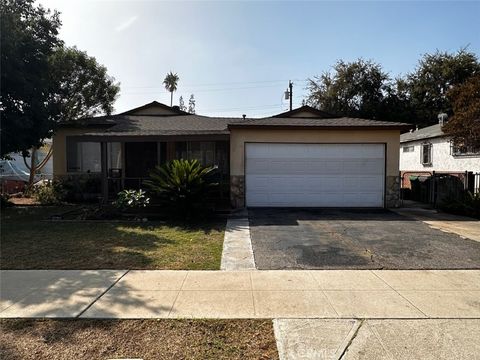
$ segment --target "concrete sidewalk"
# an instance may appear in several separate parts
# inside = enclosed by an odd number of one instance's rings
[[[472,218],[449,214],[432,210],[417,208],[400,208],[391,210],[397,213],[421,221],[433,228],[449,233],[453,233],[465,238],[480,242],[480,221]]]
[[[0,272],[1,288],[0,317],[105,318],[324,318],[333,319],[364,318],[369,319],[388,318],[392,319],[459,318],[480,318],[480,270],[390,271],[351,270],[335,271],[126,271],[100,270],[51,271],[5,270]]]

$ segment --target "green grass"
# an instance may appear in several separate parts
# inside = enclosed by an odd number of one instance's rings
[[[144,224],[105,222],[52,222],[42,221],[51,215],[60,213],[69,209],[57,207],[15,207],[2,209],[1,226],[0,265],[2,269],[196,269],[219,269],[224,235],[225,220],[217,219],[205,221],[200,224],[166,224],[158,222],[149,222]]]

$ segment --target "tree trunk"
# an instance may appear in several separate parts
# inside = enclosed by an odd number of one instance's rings
[[[29,169],[30,170],[29,179],[27,187],[27,190],[29,193],[33,186],[35,178],[35,175],[37,168],[35,161],[37,149],[36,147],[33,147],[31,151],[31,157]]]
[[[173,90],[171,93],[171,108],[173,105]]]

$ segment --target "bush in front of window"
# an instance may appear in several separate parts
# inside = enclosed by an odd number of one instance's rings
[[[159,201],[173,210],[175,214],[187,219],[199,215],[205,214],[207,196],[212,187],[218,186],[212,175],[216,172],[216,167],[208,166],[202,166],[199,161],[195,160],[174,160],[161,166],[157,166],[150,174],[150,179],[144,182],[151,192],[159,197]]]
[[[33,191],[33,196],[40,204],[45,205],[56,205],[61,204],[63,200],[65,195],[61,188],[55,183],[49,181],[41,184],[35,185]]]
[[[83,174],[77,175],[66,176],[59,178],[55,181],[56,186],[60,187],[64,194],[64,200],[68,202],[97,202],[101,194],[101,177],[97,174]]]

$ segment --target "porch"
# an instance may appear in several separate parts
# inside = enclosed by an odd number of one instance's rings
[[[215,166],[218,170],[215,175],[219,186],[212,196],[221,201],[229,199],[229,143],[227,139],[218,136],[204,137],[178,137],[174,139],[139,137],[124,138],[106,137],[91,137],[79,136],[66,138],[67,155],[67,175],[72,177],[86,175],[99,179],[98,195],[104,203],[115,198],[116,194],[124,189],[139,189],[144,188],[144,181],[149,178],[150,172],[158,165],[162,165],[174,159],[198,160],[203,166]]]

